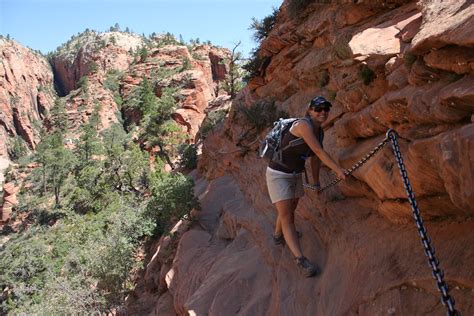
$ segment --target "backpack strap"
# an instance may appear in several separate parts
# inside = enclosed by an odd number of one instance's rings
[[[301,144],[305,143],[304,139],[300,137],[300,138],[295,139],[289,142],[286,146],[281,149],[281,151],[283,151],[291,147],[297,146]],[[312,128],[314,128],[312,120],[306,117],[303,118],[299,120],[305,120],[308,121],[311,125]],[[295,120],[295,122],[298,121],[298,120]],[[292,125],[294,123],[293,121]],[[282,136],[283,138],[283,135]]]

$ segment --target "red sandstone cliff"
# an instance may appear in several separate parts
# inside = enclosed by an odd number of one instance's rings
[[[8,153],[9,144],[13,138],[17,136],[21,138],[33,149],[39,140],[39,131],[34,128],[35,123],[40,125],[46,113],[53,104],[55,94],[53,86],[53,73],[47,60],[41,55],[30,50],[11,40],[0,38],[0,182],[3,182],[3,171],[8,165],[9,160]]]
[[[95,108],[99,105],[100,129],[105,129],[118,122],[122,114],[127,122],[136,119],[134,111],[121,111],[116,99],[117,94],[123,99],[127,98],[131,91],[139,85],[143,79],[156,80],[156,73],[160,71],[172,74],[166,76],[154,86],[156,96],[161,96],[161,90],[166,87],[176,87],[182,97],[179,101],[173,118],[188,134],[190,140],[194,140],[205,117],[208,104],[217,98],[219,93],[219,82],[225,79],[228,69],[227,63],[230,53],[228,49],[204,45],[193,46],[191,50],[186,46],[174,42],[170,44],[163,43],[163,37],[157,36],[148,47],[147,57],[143,59],[137,58],[136,50],[145,45],[145,39],[136,35],[120,32],[99,33],[91,31],[86,31],[62,46],[51,58],[51,67],[45,58],[14,42],[0,39],[0,53],[2,66],[0,74],[0,185],[3,185],[3,172],[9,165],[8,149],[13,146],[8,144],[15,135],[22,137],[32,148],[39,142],[39,133],[32,128],[34,122],[49,129],[49,123],[46,118],[47,113],[54,103],[56,95],[53,85],[53,71],[55,85],[65,105],[69,128],[65,136],[69,145],[78,137],[79,128],[89,120]],[[8,219],[11,211],[12,201],[16,201],[15,190],[9,189],[13,184],[5,184],[5,210],[0,204],[0,222]],[[110,70],[122,75],[117,79],[118,91],[114,92],[107,88],[106,83]],[[81,86],[78,83],[81,78],[87,78],[87,83]],[[188,61],[187,69],[183,71],[178,70]]]
[[[196,192],[203,206],[196,223],[179,222],[171,237],[163,237],[153,248],[144,277],[129,300],[130,313],[169,315],[383,315],[445,314],[413,221],[394,158],[388,145],[348,180],[320,195],[310,192],[302,199],[296,213],[296,226],[303,232],[302,245],[305,254],[322,268],[322,274],[315,279],[304,279],[299,275],[288,248],[274,246],[271,237],[276,216],[267,194],[264,176],[265,163],[237,145],[242,143],[241,137],[250,126],[237,114],[230,117],[220,129],[206,139],[196,179]],[[233,108],[273,97],[279,109],[287,110],[292,116],[302,115],[309,99],[318,93],[332,99],[333,107],[326,129],[325,148],[347,169],[380,141],[389,127],[400,133],[400,145],[418,202],[459,311],[466,315],[474,314],[474,225],[472,221],[474,197],[474,123],[474,5],[469,1],[394,1],[391,6],[371,4],[311,4],[296,19],[288,16],[288,1],[284,1],[275,26],[261,46],[261,55],[267,64],[233,103]],[[321,182],[327,183],[334,177],[324,168]]]

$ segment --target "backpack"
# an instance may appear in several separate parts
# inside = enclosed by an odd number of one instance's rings
[[[303,119],[307,120],[313,125],[311,120],[307,118],[290,118],[286,119],[280,118],[279,120],[274,122],[274,126],[268,133],[265,138],[261,143],[259,149],[259,157],[268,159],[277,163],[284,166],[282,155],[283,151],[290,147],[296,146],[304,143],[303,138],[298,138],[292,141],[285,147],[281,148],[281,142],[283,137],[290,128],[294,122],[298,120]],[[320,129],[321,132],[319,136],[319,140],[322,145],[322,138],[324,137],[322,129]]]

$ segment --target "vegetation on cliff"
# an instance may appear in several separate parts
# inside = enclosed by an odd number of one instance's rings
[[[20,194],[20,204],[14,215],[18,219],[23,219],[19,234],[10,234],[11,240],[3,247],[0,262],[0,286],[4,289],[1,308],[2,313],[74,313],[97,311],[106,312],[118,309],[132,286],[134,273],[140,266],[139,249],[147,237],[164,233],[172,219],[180,218],[199,205],[193,194],[193,183],[189,178],[179,173],[164,173],[162,161],[158,160],[154,170],[150,169],[148,155],[139,148],[118,123],[100,133],[96,132],[99,126],[97,108],[88,124],[83,126],[73,149],[66,147],[64,135],[67,127],[61,102],[57,102],[52,112],[53,132],[45,135],[32,159],[38,165],[26,180]],[[6,225],[3,234],[9,231]]]

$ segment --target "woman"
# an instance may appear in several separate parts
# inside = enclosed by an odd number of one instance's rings
[[[282,138],[281,145],[283,149],[290,141],[300,138],[304,139],[304,143],[288,148],[282,152],[282,158],[283,165],[271,160],[266,172],[267,185],[271,200],[276,207],[278,213],[274,235],[274,244],[281,244],[285,241],[295,257],[296,262],[302,273],[307,277],[315,276],[318,271],[317,267],[306,258],[302,253],[298,238],[300,234],[296,231],[294,221],[294,213],[300,197],[304,195],[302,180],[302,175],[306,158],[311,157],[311,162],[314,180],[319,184],[319,169],[322,162],[336,173],[337,177],[345,179],[344,169],[339,166],[322,148],[322,138],[316,135],[322,135],[322,124],[327,118],[332,104],[323,97],[315,97],[308,105],[305,118],[295,121],[286,134]]]

